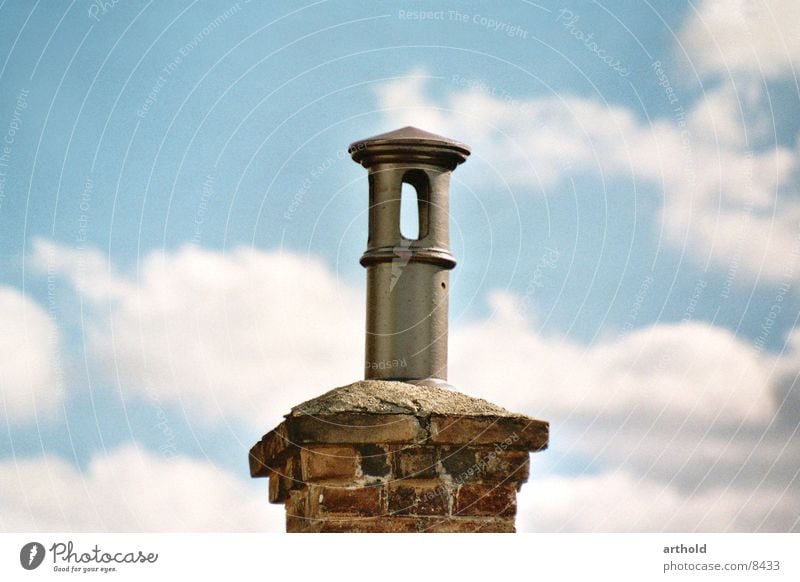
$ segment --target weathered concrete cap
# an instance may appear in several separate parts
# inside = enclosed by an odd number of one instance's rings
[[[250,459],[252,477],[267,476],[271,468],[278,466],[289,452],[307,446],[329,444],[470,445],[490,445],[508,441],[511,449],[537,451],[547,448],[549,431],[548,423],[506,410],[485,400],[471,397],[454,391],[432,386],[423,386],[391,381],[365,380],[341,387],[294,407],[279,426],[265,435],[251,450]]]
[[[456,391],[428,385],[418,385],[396,381],[370,380],[362,380],[330,391],[320,396],[293,407],[288,417],[307,415],[318,416],[345,413],[429,415],[433,414],[446,415],[472,416],[523,417],[482,399],[471,397]]]
[[[369,167],[377,163],[401,163],[405,162],[430,163],[447,167],[452,169],[466,160],[470,153],[469,147],[463,143],[410,126],[400,129],[366,138],[353,143],[349,146],[348,150],[354,161],[361,164],[365,167]]]

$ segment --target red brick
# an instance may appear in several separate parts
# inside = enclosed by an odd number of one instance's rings
[[[263,438],[251,448],[249,456],[251,477],[265,477],[269,475],[269,471],[275,467],[282,465],[284,459],[293,449],[291,442],[289,441],[286,424],[282,422],[279,426],[265,434]]]
[[[420,531],[431,533],[514,533],[515,530],[513,518],[477,517],[464,518],[460,517],[440,519],[431,518],[428,523],[420,523]]]
[[[382,515],[382,491],[380,487],[321,487],[311,486],[310,495],[318,497],[319,515],[326,514],[338,514],[338,513],[355,515],[374,516]]]
[[[495,449],[487,449],[486,453],[479,453],[478,457],[483,469],[481,479],[485,481],[503,481],[507,480],[516,482],[518,491],[523,483],[527,481],[529,473],[529,453],[526,451],[503,451],[498,453]]]
[[[326,416],[299,416],[291,417],[286,421],[289,439],[293,444],[353,444],[404,443],[419,442],[426,436],[415,416],[402,414],[360,414],[351,413]]]
[[[300,450],[300,455],[302,471],[301,475],[303,481],[314,481],[341,478],[355,480],[358,466],[357,452],[353,447],[339,446],[314,446]]]
[[[287,516],[296,517],[309,517],[308,506],[308,492],[306,488],[290,492],[285,504]]]
[[[315,521],[307,518],[292,516],[288,514],[286,516],[286,533],[306,533],[315,531],[314,527]]]
[[[270,472],[269,481],[269,500],[273,503],[283,503],[291,490],[300,484],[299,478],[299,469],[296,458],[290,455],[284,459],[282,465],[276,468]]]
[[[454,514],[462,516],[474,516],[478,515],[506,517],[513,517],[516,512],[516,488],[514,483],[495,484],[485,483],[465,483],[459,487],[455,499]]]
[[[496,444],[507,442],[510,448],[522,449],[532,451],[541,450],[547,447],[549,423],[523,417],[473,417],[432,415],[430,423],[430,442],[436,444]]]
[[[372,518],[329,519],[325,520],[321,523],[318,531],[322,533],[415,533],[418,531],[416,518],[410,517],[403,518],[399,517],[386,518],[384,517]]]
[[[362,474],[366,479],[375,480],[383,479],[390,476],[392,460],[392,455],[389,451],[389,446],[385,445],[369,444],[363,444],[357,446],[360,459],[360,466]]]
[[[398,478],[406,478],[425,479],[437,477],[437,451],[435,447],[415,446],[399,448],[394,454],[394,475]]]
[[[477,462],[477,452],[476,448],[468,446],[447,446],[440,449],[440,460],[443,470],[457,483],[477,479],[479,476],[479,468]]]
[[[445,484],[437,480],[403,480],[390,483],[387,490],[389,513],[397,515],[420,515],[424,516],[435,515],[449,515],[450,493]]]

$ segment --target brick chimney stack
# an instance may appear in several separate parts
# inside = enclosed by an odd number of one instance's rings
[[[361,263],[367,270],[367,326],[365,380],[341,387],[294,407],[279,426],[266,434],[250,451],[251,476],[269,478],[269,502],[285,504],[287,532],[514,532],[517,492],[528,478],[529,454],[548,447],[548,424],[460,393],[447,383],[447,347],[448,273],[456,264],[449,248],[448,188],[451,172],[470,155],[466,145],[410,127],[351,144],[351,157],[369,170],[369,238]],[[404,238],[400,231],[400,201],[403,182],[416,189],[419,227],[418,239]]]

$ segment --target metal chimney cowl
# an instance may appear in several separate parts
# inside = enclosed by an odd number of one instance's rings
[[[360,261],[367,271],[367,299],[365,379],[395,380],[428,385],[446,384],[447,375],[449,269],[455,268],[456,262],[450,251],[449,234],[449,183],[452,170],[471,153],[466,145],[411,127],[406,127],[351,144],[349,150],[353,159],[369,170],[369,231],[367,249]],[[416,189],[419,238],[406,239],[400,230],[401,192],[404,183]]]
[[[516,494],[528,477],[529,453],[543,450],[548,446],[549,423],[508,411],[487,401],[461,394],[447,384],[447,356],[449,271],[457,264],[449,249],[449,184],[451,172],[471,154],[468,146],[410,126],[350,144],[351,157],[369,171],[369,236],[361,262],[367,271],[367,304],[365,380],[341,387],[294,407],[284,420],[251,448],[249,457],[251,477],[269,477],[269,501],[285,504],[287,532],[515,532]],[[400,229],[400,202],[403,183],[416,189],[419,226],[417,239],[404,238]]]

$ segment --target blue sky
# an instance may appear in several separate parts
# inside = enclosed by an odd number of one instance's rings
[[[800,53],[797,8],[788,0],[690,3],[374,2],[259,3],[29,2],[6,0],[0,6],[0,131],[7,147],[0,192],[0,315],[6,356],[0,367],[5,413],[0,439],[0,477],[15,492],[0,521],[3,529],[280,529],[281,509],[266,507],[265,484],[246,479],[246,450],[292,405],[361,376],[364,273],[357,260],[366,242],[366,173],[345,154],[349,142],[409,124],[469,143],[474,155],[454,173],[451,189],[452,246],[459,263],[451,278],[452,376],[462,390],[554,422],[552,451],[534,458],[534,477],[524,490],[519,522],[524,530],[798,530],[797,375],[800,359],[796,350],[800,147],[796,61]],[[179,495],[182,475],[193,475],[222,510],[202,519],[157,511],[141,482],[109,500],[101,475],[133,462],[164,484],[164,503]],[[640,501],[622,518],[590,493],[599,487]],[[93,518],[72,515],[59,502],[75,481]],[[39,466],[52,478],[35,495],[26,493]],[[121,503],[130,508],[128,520],[102,512]]]

